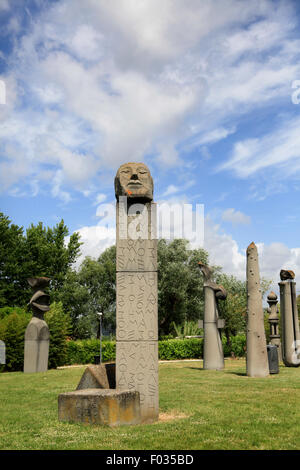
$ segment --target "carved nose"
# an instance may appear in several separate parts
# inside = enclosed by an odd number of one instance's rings
[[[133,174],[131,177],[131,180],[138,180],[138,175],[137,174]]]

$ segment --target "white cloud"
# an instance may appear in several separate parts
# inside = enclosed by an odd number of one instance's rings
[[[1,129],[1,146],[4,155],[9,144],[14,150],[10,155],[9,169],[13,173],[5,182],[5,187],[25,180],[27,176],[38,178],[45,164],[51,164],[64,173],[63,181],[78,189],[98,172],[116,168],[122,162],[154,157],[160,166],[183,166],[184,161],[178,150],[182,145],[209,145],[235,132],[239,117],[253,108],[274,103],[288,93],[287,84],[300,74],[300,66],[297,57],[300,42],[290,36],[295,26],[293,9],[285,2],[274,3],[268,0],[255,0],[247,3],[236,0],[189,0],[188,7],[180,0],[149,1],[123,0],[111,3],[104,0],[63,0],[45,7],[17,44],[9,62],[9,73],[18,84],[17,97],[12,106],[5,111],[5,124]],[[234,156],[244,155],[241,142]],[[21,106],[23,97],[30,105]],[[237,175],[243,171],[237,164]],[[258,145],[251,141],[252,148]],[[23,169],[19,169],[21,158]]]
[[[300,132],[299,134],[300,121],[300,117],[294,117],[285,122],[280,128],[275,129],[270,133],[255,139],[247,139],[236,143],[233,150],[232,156],[229,161],[222,165],[221,169],[231,170],[241,178],[245,178],[259,171],[263,171],[271,167],[280,171],[280,175],[289,176],[300,171]]]
[[[222,215],[222,219],[223,221],[232,223],[234,226],[237,225],[246,225],[250,224],[251,220],[250,216],[248,216],[243,213],[232,208],[230,208],[223,211]]]

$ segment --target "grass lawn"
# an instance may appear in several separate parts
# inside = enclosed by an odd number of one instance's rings
[[[226,359],[224,371],[203,371],[201,361],[189,361],[161,363],[159,367],[160,387],[160,406],[161,418],[159,423],[115,428],[58,422],[57,398],[60,393],[75,390],[85,367],[59,369],[37,374],[7,373],[0,374],[0,449],[102,449],[117,450],[121,449],[180,450],[207,449],[300,449],[300,368],[288,368],[281,366],[279,374],[260,379],[249,378],[245,374],[245,361],[241,359]]]

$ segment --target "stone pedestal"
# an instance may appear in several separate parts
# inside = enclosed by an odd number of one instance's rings
[[[117,312],[116,347],[116,388],[120,390],[136,390],[140,392],[142,422],[150,422],[158,420],[158,324],[157,301],[157,241],[154,237],[156,236],[156,205],[151,201],[134,207],[131,203],[128,207],[123,205],[123,202],[117,202],[117,295],[116,308]],[[134,214],[136,208],[139,214]]]
[[[48,326],[45,321],[36,317],[33,317],[28,325],[25,333],[24,356],[24,373],[29,373],[44,372],[48,370],[48,364],[49,346],[50,334]]]
[[[282,348],[282,356],[284,364],[289,367],[299,367],[300,363],[300,344],[299,323],[297,306],[296,301],[296,284],[293,280],[279,281],[280,295],[281,330]]]
[[[80,422],[88,424],[98,424],[111,426],[140,424],[140,406],[139,393],[135,391],[123,390],[97,389],[86,389],[60,394],[58,398],[58,417],[60,421],[75,422]]]

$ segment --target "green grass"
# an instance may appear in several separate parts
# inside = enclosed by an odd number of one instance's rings
[[[151,425],[123,426],[114,429],[107,427],[58,422],[57,398],[60,393],[75,390],[85,367],[51,370],[46,373],[31,374],[15,373],[0,373],[0,449],[106,449],[115,450],[122,449],[181,450],[206,449],[300,449],[299,423],[300,419],[300,369],[281,366],[280,374],[261,379],[248,378],[245,374],[245,361],[227,359],[225,363],[225,371],[203,371],[201,361],[160,363],[160,410],[162,414],[173,415],[173,419],[161,421]]]

